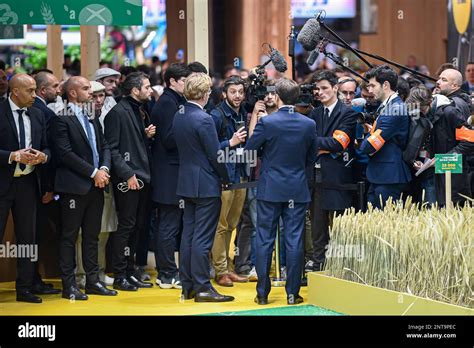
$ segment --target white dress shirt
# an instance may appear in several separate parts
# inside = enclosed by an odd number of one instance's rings
[[[24,110],[22,115],[25,131],[25,147],[28,148],[32,147],[31,126],[31,122],[30,117],[26,115],[27,109],[18,107],[10,98],[8,98],[14,119],[17,131],[18,137],[18,142],[20,143],[19,115],[18,110]],[[34,170],[34,166],[26,165],[26,168],[23,170],[20,169],[19,163],[17,163],[14,174],[15,177],[19,177],[21,176],[30,174]]]
[[[324,109],[328,109],[329,111],[328,117],[331,117],[333,111],[338,101],[336,98],[336,102],[335,102],[332,104],[326,107],[325,105],[324,108]]]

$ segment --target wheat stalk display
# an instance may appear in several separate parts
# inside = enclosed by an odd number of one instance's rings
[[[474,210],[471,204],[451,210],[449,214],[443,209],[420,207],[409,200],[404,204],[389,202],[384,211],[371,208],[365,213],[356,213],[354,209],[346,211],[343,216],[335,218],[331,233],[331,246],[358,246],[362,254],[357,257],[353,255],[335,255],[327,258],[326,268],[329,275],[339,278],[387,289],[411,294],[431,299],[473,308],[474,298],[472,285],[474,277]]]

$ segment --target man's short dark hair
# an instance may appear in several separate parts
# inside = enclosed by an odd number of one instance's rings
[[[295,105],[299,99],[300,93],[300,88],[298,84],[294,81],[287,78],[280,78],[276,83],[276,92],[278,96],[285,105]]]
[[[129,74],[124,81],[121,86],[122,91],[123,95],[127,96],[131,95],[131,92],[133,88],[141,89],[143,85],[143,81],[146,79],[149,79],[149,76],[141,72],[134,72],[130,74]]]
[[[138,71],[135,67],[131,66],[127,66],[123,65],[125,66],[120,67],[119,71],[121,74],[121,75],[126,77],[127,76],[130,74]]]
[[[366,73],[365,77],[369,80],[373,78],[382,85],[386,81],[388,82],[392,91],[397,91],[398,77],[397,73],[387,65],[383,65],[371,69]]]
[[[239,76],[231,76],[224,81],[223,90],[224,93],[228,93],[227,92],[231,85],[242,85],[244,88],[245,91],[247,87],[246,81]]]
[[[193,72],[197,73],[201,73],[208,74],[208,71],[206,67],[201,63],[197,61],[196,61],[189,64],[188,63],[188,68]]]
[[[408,81],[401,77],[399,77],[397,83],[397,91],[401,99],[404,101],[406,100],[410,92],[410,86],[408,82]]]
[[[325,80],[329,82],[332,87],[333,87],[338,84],[338,80],[337,76],[334,72],[327,70],[322,70],[322,71],[315,73],[313,77],[313,83],[315,83],[320,82]]]
[[[166,84],[166,86],[170,87],[170,82],[171,78],[175,79],[177,81],[181,79],[181,78],[185,78],[189,76],[192,72],[188,67],[186,64],[180,63],[172,63],[166,70],[164,75],[164,79]]]

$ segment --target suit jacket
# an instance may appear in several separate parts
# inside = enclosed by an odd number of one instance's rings
[[[12,111],[8,99],[0,102],[0,196],[4,195],[8,190],[12,182],[17,163],[8,164],[10,153],[21,149],[19,147],[18,133]],[[35,108],[30,108],[26,111],[29,115],[31,123],[31,133],[32,147],[35,149],[45,153],[48,157],[48,163],[51,157],[51,153],[48,146],[45,121],[44,116],[40,111]],[[38,165],[34,172],[37,177],[38,189],[41,187],[41,179],[40,170],[36,170],[43,165]]]
[[[153,189],[152,198],[154,202],[165,204],[178,205],[179,198],[176,193],[179,169],[179,158],[178,149],[172,129],[174,117],[180,106],[185,104],[186,100],[177,93],[169,88],[165,88],[164,92],[154,107],[151,116],[151,123],[157,126],[157,133],[152,148],[152,166],[154,174],[152,177],[152,185]]]
[[[58,116],[53,119],[52,126],[52,135],[54,151],[58,158],[56,172],[54,188],[56,192],[81,195],[87,194],[94,185],[94,181],[91,176],[95,169],[93,156],[93,152],[86,134],[81,123],[69,108],[67,116]],[[96,118],[91,123],[95,133],[97,149],[99,156],[99,168],[104,166],[110,169],[111,165],[111,159],[110,150],[108,145],[104,138],[99,120]]]
[[[56,157],[53,152],[52,153],[52,157],[48,164],[41,167],[41,185],[42,183],[41,192],[42,194],[54,191],[55,168],[56,166]],[[44,115],[47,132],[48,145],[51,144],[51,125],[52,121],[56,116],[55,112],[48,107],[42,100],[36,97],[34,102],[33,107],[39,109]],[[52,152],[52,147],[49,145]]]
[[[184,113],[177,112],[173,121],[173,132],[178,149],[180,162],[176,195],[189,198],[203,198],[220,197],[222,184],[229,182],[228,174],[224,163],[218,163],[218,154],[220,147],[214,123],[212,117],[205,112],[197,105],[190,103],[186,103],[184,107]]]
[[[306,170],[308,166],[313,166],[316,159],[316,126],[314,121],[298,113],[290,111],[290,107],[283,107],[278,111],[262,118],[257,124],[253,133],[244,150],[261,150],[262,158],[262,164],[257,189],[257,199],[272,202],[285,202],[306,203],[311,201]]]
[[[150,154],[149,141],[146,135],[144,121],[135,114],[127,97],[121,99],[119,103],[111,109],[104,119],[105,127],[105,138],[110,147],[112,159],[112,181],[116,183],[126,181],[134,175],[142,180],[146,183],[150,183],[151,173],[149,158]]]
[[[354,146],[355,132],[358,114],[338,100],[337,103],[328,119],[324,119],[324,106],[320,106],[312,111],[309,117],[313,119],[316,123],[318,161],[321,166],[322,194],[321,204],[323,209],[328,210],[343,210],[352,206],[352,199],[353,195],[351,191],[336,188],[340,186],[354,183],[351,161],[355,156]],[[330,184],[333,188],[323,188]]]
[[[401,98],[397,96],[389,102],[378,117],[370,134],[364,140],[361,145],[360,150],[364,153],[371,155],[367,168],[367,178],[370,183],[377,184],[399,184],[408,183],[411,179],[411,175],[410,170],[402,157],[408,138],[410,121],[408,111]]]

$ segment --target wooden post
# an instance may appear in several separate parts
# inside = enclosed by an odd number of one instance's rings
[[[60,82],[64,77],[63,65],[64,61],[64,49],[63,42],[61,38],[61,25],[47,25],[47,68],[53,71],[53,73],[58,79]]]
[[[93,80],[95,75],[95,71],[99,68],[100,56],[100,38],[97,26],[80,26],[81,40],[81,75],[89,79],[89,80]]]
[[[446,211],[449,212],[452,208],[452,200],[451,185],[452,179],[451,175],[452,175],[451,171],[446,171],[445,174],[445,195]]]
[[[200,62],[209,69],[209,41],[208,0],[187,0],[187,37],[188,63],[195,61],[199,61]]]

